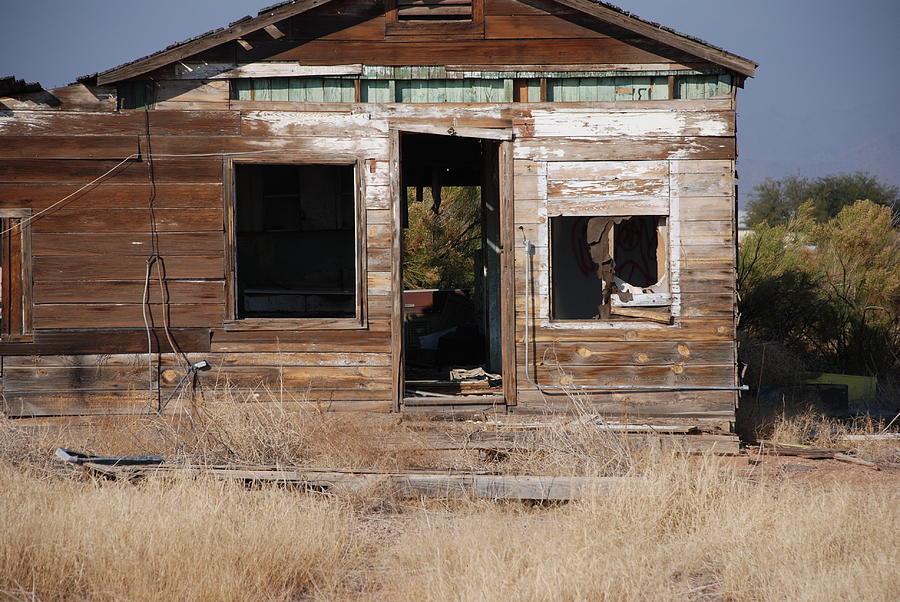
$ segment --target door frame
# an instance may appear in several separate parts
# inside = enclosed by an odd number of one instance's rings
[[[401,153],[401,134],[415,133],[474,138],[498,142],[498,184],[500,200],[500,236],[501,246],[500,269],[501,273],[500,306],[503,397],[507,408],[517,404],[516,367],[515,307],[514,238],[515,227],[514,218],[513,133],[511,128],[446,127],[428,124],[403,124],[389,127],[390,153],[390,177],[392,208],[391,288],[392,292],[391,335],[392,396],[394,412],[402,410],[405,385],[405,347],[403,337],[402,224]]]

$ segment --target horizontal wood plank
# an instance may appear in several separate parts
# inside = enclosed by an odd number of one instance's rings
[[[42,304],[34,307],[33,316],[34,330],[104,328],[141,328],[144,324],[144,309],[143,305],[87,304]],[[215,304],[168,305],[168,324],[173,327],[204,327],[208,328],[221,327],[224,315],[224,306]],[[164,323],[164,305],[147,305],[148,317],[152,327],[162,327]]]
[[[141,209],[149,207],[152,199],[153,207],[161,209],[170,208],[207,208],[220,206],[223,201],[223,187],[221,182],[185,184],[175,183],[158,183],[152,187],[146,182],[123,184],[106,181],[101,185],[87,189],[72,197],[59,207],[74,209],[120,208]],[[32,183],[0,183],[0,208],[13,207],[30,207],[36,210],[43,209],[78,191],[82,185],[78,183],[65,185]]]
[[[61,257],[35,257],[33,271],[35,281],[86,281],[123,280],[144,281],[146,277],[147,267],[145,258],[139,256],[125,257],[113,262],[107,258],[96,256],[63,256]],[[224,255],[220,254],[189,256],[172,256],[164,257],[165,276],[170,279],[192,280],[209,279],[224,279]],[[158,274],[155,265],[151,270],[151,277],[156,278]]]
[[[32,228],[35,233],[55,233],[148,232],[152,231],[165,232],[221,232],[224,228],[224,212],[222,206],[207,208],[153,209],[118,209],[112,208],[98,209],[72,208],[68,207],[52,211],[35,218],[32,223]]]
[[[589,161],[654,160],[677,158],[712,159],[733,159],[736,155],[735,139],[728,137],[705,137],[678,136],[674,137],[643,137],[587,139],[573,138],[556,138],[550,139],[530,138],[517,140],[514,146],[514,155],[516,159],[525,159],[551,161]]]
[[[729,364],[734,361],[734,343],[725,341],[713,342],[602,342],[592,341],[589,335],[581,342],[540,343],[528,352],[535,366],[576,366],[607,365],[611,366],[634,365],[672,365],[681,364],[692,365]],[[517,357],[524,358],[524,347],[520,344],[517,351]]]
[[[224,111],[152,111],[145,117],[145,111],[101,112],[93,113],[17,111],[10,113],[0,112],[0,135],[19,136],[111,136],[115,135],[142,136],[147,134],[146,125],[149,117],[150,135],[181,135],[204,136],[240,135],[240,118],[237,113]]]
[[[143,326],[128,330],[105,328],[101,330],[81,330],[77,329],[59,332],[36,332],[31,343],[0,343],[0,354],[4,355],[4,360],[16,356],[32,356],[70,354],[101,354],[146,353],[149,345],[153,352],[169,353],[172,351],[165,333],[160,329],[151,329],[149,340],[148,335]],[[210,351],[210,330],[206,328],[169,329],[175,343],[182,351],[203,353]]]
[[[34,302],[38,304],[94,304],[103,303],[126,304],[139,304],[143,302],[145,283],[141,281],[38,281],[34,287]],[[224,304],[225,300],[224,281],[169,281],[165,283],[169,302],[176,304],[194,304],[203,303]],[[164,299],[158,281],[152,279],[147,290],[150,303],[161,303]]]
[[[524,138],[580,138],[629,137],[670,137],[674,136],[717,137],[729,137],[735,134],[734,123],[735,115],[733,111],[687,112],[597,112],[577,114],[566,112],[534,110],[530,119],[515,120],[514,125],[517,136]]]
[[[18,183],[22,182],[73,183],[85,185],[107,174],[103,180],[119,183],[146,183],[150,181],[149,162],[136,159],[123,163],[104,160],[8,159],[0,162],[0,182]],[[199,183],[220,183],[222,176],[222,164],[221,159],[201,157],[174,159],[155,159],[153,163],[153,176],[156,182]]]
[[[153,242],[149,233],[134,232],[130,233],[42,233],[32,237],[32,256],[92,256],[115,257],[137,256],[147,258],[153,253]],[[163,256],[188,256],[195,254],[206,257],[213,256],[223,252],[225,241],[223,232],[187,232],[179,233],[161,232],[157,238],[158,251]]]

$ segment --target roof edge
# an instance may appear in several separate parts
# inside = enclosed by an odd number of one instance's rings
[[[171,46],[161,51],[97,74],[98,85],[107,85],[144,74],[166,65],[204,51],[220,44],[235,40],[242,36],[327,3],[332,0],[288,0],[262,10],[257,17],[242,19],[232,23],[226,28],[220,28]]]
[[[754,77],[759,63],[722,49],[706,42],[653,22],[641,18],[618,7],[600,0],[553,0],[558,3],[580,11],[648,38],[668,45],[748,77]]]
[[[96,77],[97,85],[107,85],[142,75],[171,63],[184,59],[218,45],[232,41],[245,35],[330,2],[332,0],[287,0],[261,10],[256,18],[246,17],[232,23],[226,28],[215,29],[142,58],[79,80]],[[758,63],[727,51],[708,43],[639,17],[602,0],[552,0],[561,4],[648,38],[673,47],[747,77],[754,77]]]

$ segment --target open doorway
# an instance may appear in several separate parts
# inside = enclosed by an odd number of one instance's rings
[[[453,396],[453,404],[494,402],[503,398],[501,303],[501,228],[499,166],[499,143],[495,141],[445,135],[403,133],[401,137],[401,216],[403,231],[401,266],[403,285],[402,311],[403,321],[403,397],[407,405],[424,404]]]

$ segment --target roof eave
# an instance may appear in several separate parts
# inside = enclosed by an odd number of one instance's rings
[[[143,58],[97,74],[97,85],[109,85],[128,79],[140,76],[171,63],[187,58],[221,44],[235,40],[243,36],[326,3],[331,0],[290,0],[264,10],[255,18],[239,20],[226,28],[218,29]]]
[[[700,41],[693,39],[686,35],[639,18],[598,0],[555,0],[556,2],[598,18],[632,32],[688,53],[747,77],[754,77],[758,63]]]
[[[289,0],[260,11],[258,17],[241,19],[225,28],[217,29],[148,56],[97,74],[97,85],[108,85],[139,76],[174,62],[185,59],[220,44],[226,43],[326,3],[331,0]],[[554,0],[559,3],[593,16],[632,32],[667,45],[747,77],[754,77],[758,63],[642,19],[598,0]]]

